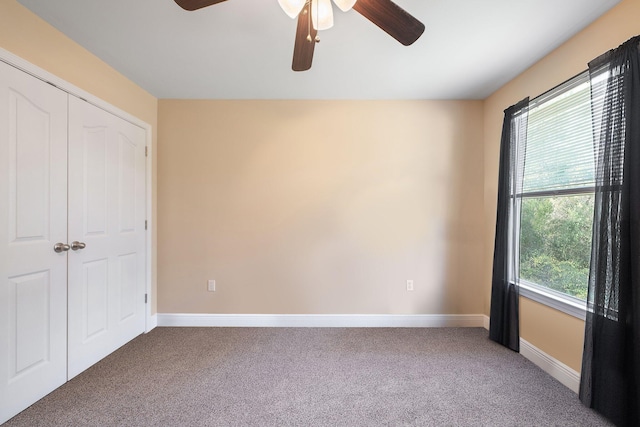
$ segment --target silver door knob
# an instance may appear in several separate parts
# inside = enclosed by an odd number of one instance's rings
[[[71,247],[67,244],[61,243],[56,243],[54,246],[54,251],[57,253],[65,252],[69,250],[70,248]]]
[[[75,251],[80,249],[84,249],[86,246],[86,244],[82,242],[77,241],[73,241],[71,244],[70,248]]]

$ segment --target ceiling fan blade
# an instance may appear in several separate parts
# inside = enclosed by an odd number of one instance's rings
[[[421,36],[425,29],[424,25],[414,17],[394,3],[390,0],[358,0],[352,8],[386,32],[401,43],[406,46],[410,45],[414,42]]]
[[[317,30],[314,29],[310,21],[309,7],[310,2],[307,2],[298,16],[298,20],[295,41],[292,68],[295,71],[305,71],[311,68],[316,41]]]
[[[192,11],[200,9],[214,4],[220,3],[227,0],[175,0],[176,3],[185,10]]]

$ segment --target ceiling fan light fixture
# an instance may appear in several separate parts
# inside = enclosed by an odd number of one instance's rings
[[[333,18],[333,10],[331,0],[312,0],[311,7],[313,28],[319,31],[328,29],[332,27],[334,23]]]
[[[334,3],[344,12],[346,12],[352,9],[355,4],[357,0],[333,0]]]
[[[302,10],[307,0],[278,0],[279,5],[283,10],[290,18],[295,19],[299,14]]]

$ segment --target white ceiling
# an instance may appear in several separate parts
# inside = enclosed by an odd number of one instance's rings
[[[394,0],[402,7],[426,25],[425,34],[412,46],[404,47],[355,11],[344,13],[334,7],[335,27],[320,33],[321,42],[316,46],[312,70],[304,72],[292,72],[291,63],[296,25],[280,8],[276,0],[231,0],[193,12],[184,11],[171,0],[17,0],[22,4],[158,98],[229,99],[483,99],[575,34],[616,4],[620,0]]]

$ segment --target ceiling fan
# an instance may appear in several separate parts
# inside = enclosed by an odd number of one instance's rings
[[[298,18],[293,57],[292,67],[293,71],[305,71],[311,68],[315,45],[319,40],[317,34],[318,30],[330,28],[333,24],[331,0],[278,0],[284,11],[292,18]],[[425,30],[425,26],[414,17],[390,0],[333,0],[341,10],[346,11],[352,8],[376,25],[402,44],[406,46],[410,45],[418,39]],[[178,5],[187,11],[193,11],[222,2],[227,0],[174,0]]]

